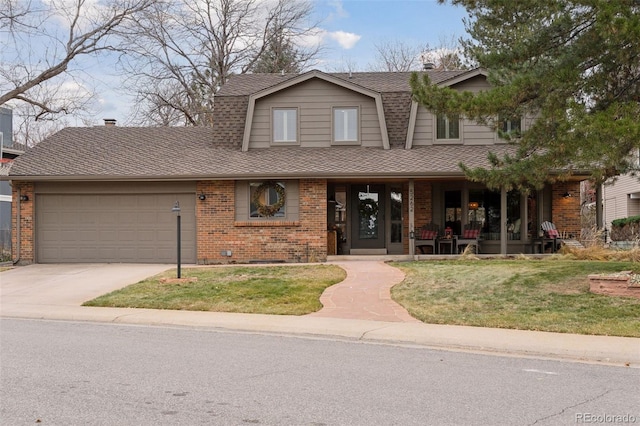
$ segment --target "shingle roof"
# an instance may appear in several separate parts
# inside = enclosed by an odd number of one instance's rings
[[[374,91],[382,93],[387,92],[410,92],[409,80],[412,72],[356,72],[354,73],[325,73],[332,76]],[[216,96],[246,96],[277,85],[300,75],[298,74],[242,74],[231,76]],[[432,70],[421,72],[428,74],[433,83],[440,83],[447,80],[465,73],[467,71],[445,71]]]
[[[214,179],[325,177],[425,177],[462,175],[457,163],[462,162],[472,167],[488,165],[487,156],[489,151],[500,153],[513,148],[507,145],[491,146],[470,146],[436,145],[408,150],[354,147],[336,147],[318,148],[284,147],[251,150],[246,152],[227,147],[214,147],[211,143],[213,132],[211,128],[199,127],[165,128],[94,127],[90,128],[67,128],[57,133],[16,159],[10,172],[10,178],[33,180],[68,179]]]

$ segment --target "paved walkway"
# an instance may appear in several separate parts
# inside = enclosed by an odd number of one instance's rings
[[[391,299],[390,289],[404,280],[404,273],[382,261],[348,261],[344,262],[331,262],[346,270],[347,276],[345,280],[326,289],[320,298],[323,308],[319,311],[308,316],[395,322],[420,322],[414,318],[400,305]]]

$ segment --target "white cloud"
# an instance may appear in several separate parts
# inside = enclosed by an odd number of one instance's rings
[[[345,18],[349,17],[349,16],[348,12],[344,9],[342,0],[332,0],[328,2],[329,7],[334,7],[335,11],[330,13],[328,17],[329,20],[337,19],[341,18]]]
[[[361,36],[353,33],[342,31],[335,31],[327,33],[327,37],[337,42],[343,48],[348,50],[354,47],[357,42],[361,39]]]

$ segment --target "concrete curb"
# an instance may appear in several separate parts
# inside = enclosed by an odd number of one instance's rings
[[[620,337],[582,335],[458,326],[342,319],[305,316],[279,316],[269,315],[117,308],[104,308],[23,304],[19,306],[3,306],[0,316],[10,318],[83,321],[138,325],[198,327],[221,330],[308,336],[345,339],[379,343],[408,344],[447,350],[467,351],[500,355],[510,355],[549,358],[585,362],[600,363],[640,368],[640,339]]]

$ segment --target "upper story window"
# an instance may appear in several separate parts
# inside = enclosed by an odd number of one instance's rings
[[[440,113],[437,117],[436,132],[436,139],[460,139],[460,120],[458,115],[454,115],[448,116]]]
[[[273,120],[273,143],[296,143],[298,140],[298,121],[297,123],[298,112],[297,108],[275,108],[272,110]]]
[[[501,129],[503,133],[510,134],[518,135],[521,133],[522,127],[521,123],[522,121],[520,117],[514,117],[516,118],[503,119],[501,122]]]
[[[359,143],[359,107],[337,107],[333,109],[333,141],[336,143]]]

